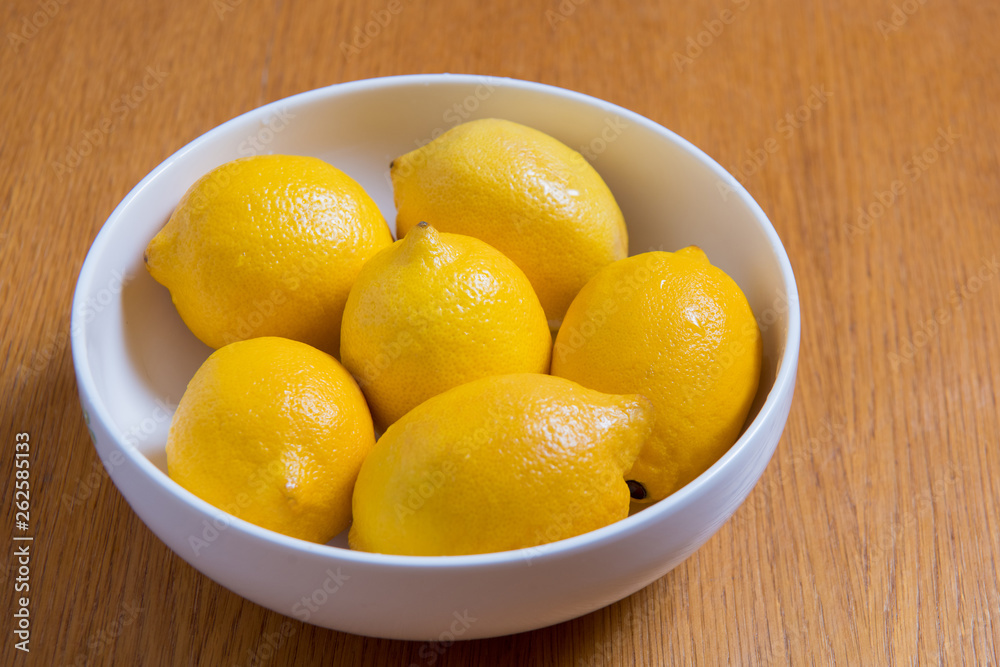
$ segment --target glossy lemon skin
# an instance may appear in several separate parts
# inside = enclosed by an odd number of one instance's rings
[[[374,257],[363,268],[347,299],[342,325],[341,358],[364,390],[380,432],[426,399],[451,388],[480,377],[521,372],[548,373],[552,341],[543,310],[526,276],[513,262],[485,242],[465,235],[442,233],[425,224],[413,228],[404,238]]]
[[[428,144],[394,160],[391,170],[397,214],[397,232],[401,237],[422,220],[442,231],[466,234],[480,238],[510,257],[529,277],[553,329],[557,327],[574,296],[600,268],[627,255],[628,239],[624,218],[607,184],[581,154],[540,131],[504,119],[481,119],[457,125]]]
[[[628,516],[630,494],[623,475],[632,464],[651,428],[651,403],[641,396],[612,396],[589,390],[564,379],[536,373],[486,377],[457,387],[424,402],[390,427],[382,436],[363,466],[354,492],[354,520],[349,537],[351,548],[379,553],[434,556],[484,553],[531,547],[586,533]]]
[[[214,348],[256,336],[277,336],[300,340],[335,355],[339,354],[340,321],[348,292],[364,262],[393,241],[390,231],[376,204],[356,181],[329,164],[313,157],[271,155],[237,159],[204,175],[185,194],[163,229],[150,242],[143,257],[151,276],[166,287],[183,321],[200,340]]]
[[[611,264],[592,279],[576,297],[557,336],[553,351],[552,374],[570,379],[590,388],[609,393],[640,393],[649,398],[655,407],[655,430],[627,476],[646,488],[645,504],[666,497],[705,471],[734,444],[741,430],[757,390],[762,360],[762,337],[753,313],[738,285],[720,269],[711,265],[705,253],[695,246],[675,252],[649,252]]]
[[[180,401],[170,427],[166,449],[169,476],[180,485],[211,504],[251,523],[300,539],[323,543],[349,527],[353,488],[360,466],[376,442],[371,418],[360,389],[346,370],[331,356],[301,342],[275,337],[261,337],[224,346],[210,355],[191,380]]]

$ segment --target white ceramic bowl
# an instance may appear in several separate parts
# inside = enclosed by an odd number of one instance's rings
[[[237,117],[188,144],[145,177],[114,211],[93,243],[79,276],[72,309],[72,350],[82,405],[97,451],[115,484],[144,523],[178,555],[226,588],[273,610],[316,625],[369,636],[422,640],[466,639],[516,633],[571,619],[621,599],[661,577],[695,551],[733,514],[762,474],[779,440],[792,400],[799,344],[799,310],[794,278],[786,253],[765,214],[733,177],[697,148],[656,123],[609,103],[558,88],[516,80],[445,74],[392,77],[340,84],[290,97]],[[582,151],[604,177],[622,207],[629,229],[631,253],[697,244],[743,288],[763,330],[765,370],[746,431],[726,455],[688,486],[643,512],[603,529],[538,548],[484,555],[434,558],[388,556],[349,551],[341,535],[329,545],[318,545],[283,536],[233,518],[182,489],[166,475],[164,447],[170,418],[188,380],[211,351],[190,334],[173,308],[168,293],[148,276],[142,261],[143,250],[188,187],[210,169],[238,157],[258,153],[314,154],[348,173],[367,189],[392,224],[394,212],[388,169],[390,161],[465,119],[497,116],[535,127]]]

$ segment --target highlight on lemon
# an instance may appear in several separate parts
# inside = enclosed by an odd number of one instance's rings
[[[180,485],[219,508],[258,526],[321,544],[350,527],[349,545],[361,551],[422,556],[464,555],[536,547],[605,527],[679,490],[713,465],[737,441],[757,393],[762,361],[762,336],[747,299],[736,282],[695,246],[629,256],[626,223],[608,186],[582,155],[538,130],[505,120],[481,119],[458,125],[428,144],[391,162],[398,237],[395,242],[374,200],[349,176],[318,158],[280,155],[245,158],[222,165],[196,181],[146,249],[145,262],[152,277],[164,285],[190,331],[215,350],[192,378],[173,417],[166,446],[168,474]]]
[[[365,261],[392,242],[392,235],[376,204],[359,184],[342,171],[315,157],[266,155],[239,159],[216,168],[195,182],[182,198],[166,225],[150,242],[143,257],[150,274],[170,291],[171,297],[186,326],[201,340],[212,348],[258,336],[280,336],[305,342],[335,355],[339,354],[340,321],[349,290]]]
[[[354,483],[361,465],[376,442],[371,417],[357,383],[335,358],[304,343],[276,337],[261,337],[224,346],[209,356],[191,380],[180,401],[171,424],[166,447],[168,474],[172,479],[203,500],[241,519],[283,534],[323,544],[349,526]]]
[[[479,119],[457,125],[424,146],[394,159],[390,168],[397,211],[396,229],[400,237],[424,220],[440,231],[466,234],[482,239],[509,257],[526,274],[538,296],[553,330],[557,329],[573,297],[600,268],[627,255],[628,237],[624,218],[610,189],[592,165],[579,153],[544,132],[502,119]]]
[[[573,380],[589,388],[610,393],[640,393],[652,401],[655,409],[654,431],[626,477],[633,481],[634,499],[645,504],[667,497],[705,471],[736,442],[757,391],[762,361],[762,339],[755,317],[741,289],[726,273],[711,264],[702,249],[692,246],[678,251],[643,253],[611,264],[596,275],[575,298],[558,333],[553,350],[552,374]]]
[[[354,492],[350,546],[359,550],[402,555],[463,555],[533,547],[595,530],[628,516],[630,493],[625,476],[652,428],[652,406],[648,400],[638,395],[610,395],[587,389],[573,382],[543,374],[514,374],[481,378],[446,391],[417,406],[385,431],[363,464]]]
[[[403,238],[371,259],[363,268],[349,294],[342,323],[341,360],[361,384],[380,432],[428,398],[456,386],[481,377],[521,372],[548,373],[552,341],[543,310],[526,276],[511,260],[486,243],[470,236],[442,233],[422,222]]]

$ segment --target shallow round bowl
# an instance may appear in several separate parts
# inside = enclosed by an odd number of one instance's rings
[[[340,84],[290,97],[237,117],[188,144],[145,177],[116,208],[93,243],[80,274],[72,309],[72,349],[82,406],[97,452],[117,487],[143,522],[181,558],[225,587],[272,610],[317,625],[362,635],[415,640],[450,640],[495,636],[538,628],[580,616],[632,594],[670,571],[713,535],[744,501],[770,461],[785,423],[793,393],[799,343],[799,309],[794,277],[786,254],[766,215],[734,178],[700,150],[662,126],[613,104],[559,88],[509,79],[443,74],[391,77]],[[541,547],[493,554],[453,557],[398,557],[350,551],[341,535],[326,546],[280,535],[239,520],[203,502],[167,477],[164,450],[170,419],[188,380],[211,351],[191,335],[176,313],[167,291],[151,279],[143,267],[142,252],[189,186],[210,169],[238,157],[266,152],[319,156],[351,175],[367,189],[391,224],[395,216],[388,168],[390,161],[462,121],[483,117],[506,118],[547,132],[585,155],[605,179],[619,202],[629,228],[631,253],[698,245],[738,283],[747,296],[763,332],[764,365],[759,391],[742,437],[715,465],[680,491],[644,511],[603,529]]]

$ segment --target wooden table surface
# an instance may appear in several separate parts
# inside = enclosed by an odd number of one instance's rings
[[[110,0],[6,0],[0,8],[0,119],[0,193],[0,302],[4,535],[1,665],[312,665],[997,664],[1000,651],[1000,164],[999,5],[979,0],[695,0],[683,3],[571,1],[497,3],[361,0],[338,3],[244,0],[114,2]],[[82,420],[68,343],[71,294],[87,249],[111,210],[146,173],[188,141],[237,114],[291,94],[343,81],[413,72],[469,72],[534,80],[587,93],[632,109],[680,133],[731,170],[769,214],[797,272],[803,324],[797,391],[784,435],[764,478],[733,518],[690,559],[651,586],[607,608],[561,625],[515,636],[443,646],[363,638],[289,621],[225,590],[177,558],[134,515],[101,467]],[[14,650],[14,450],[18,432],[29,433],[32,451],[31,653]]]

